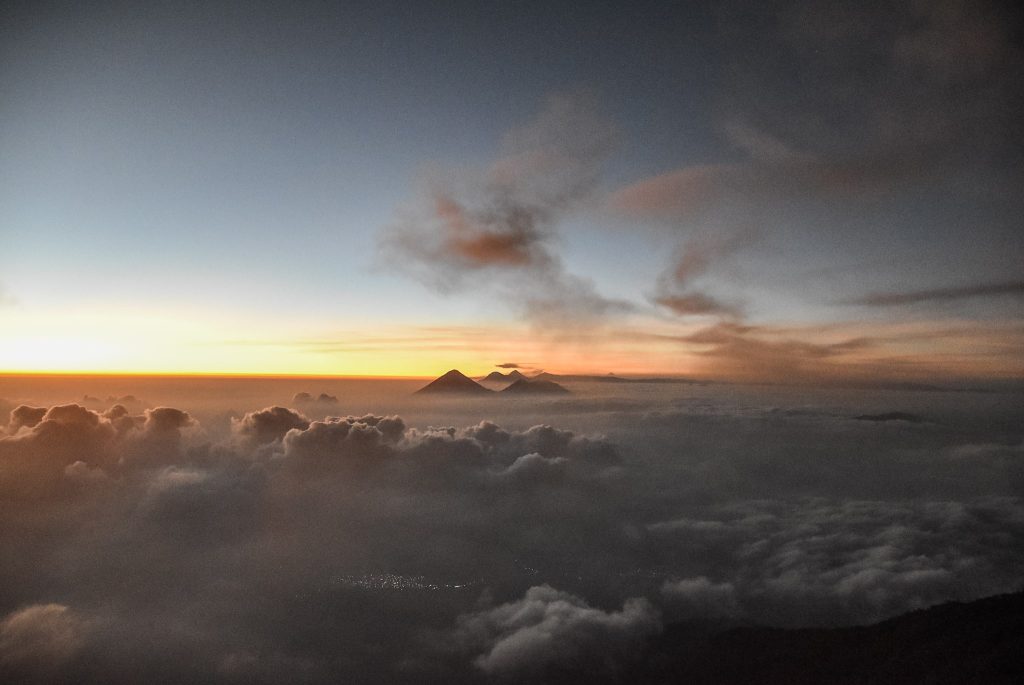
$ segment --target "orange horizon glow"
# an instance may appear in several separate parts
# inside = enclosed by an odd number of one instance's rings
[[[648,317],[609,327],[558,336],[540,334],[528,326],[504,322],[441,325],[364,323],[362,329],[329,328],[320,321],[277,319],[272,328],[260,319],[206,312],[163,312],[159,317],[143,311],[84,311],[30,315],[7,310],[5,332],[0,332],[0,376],[123,376],[220,378],[431,379],[453,368],[473,377],[485,375],[503,363],[521,363],[525,373],[546,371],[557,374],[682,377],[705,380],[770,381],[899,379],[921,381],[946,378],[1021,379],[1024,371],[1018,351],[1024,343],[1024,334],[1012,323],[994,323],[982,330],[969,322],[855,322],[826,325],[765,325],[739,336],[706,342],[686,337],[707,328],[698,324],[685,327]],[[819,356],[814,353],[859,338],[880,342]]]

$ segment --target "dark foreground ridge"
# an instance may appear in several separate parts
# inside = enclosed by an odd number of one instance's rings
[[[511,394],[532,394],[559,395],[570,394],[569,390],[555,382],[548,380],[530,380],[523,378],[513,383],[500,392]]]
[[[491,390],[482,386],[457,370],[453,369],[444,374],[416,392],[416,394],[491,394]]]
[[[683,624],[671,624],[652,644],[644,665],[625,679],[632,682],[712,684],[825,683],[831,684],[904,683],[952,684],[957,683],[1024,683],[1024,591],[965,603],[953,602],[902,615],[871,626],[827,629],[736,628],[710,635]]]

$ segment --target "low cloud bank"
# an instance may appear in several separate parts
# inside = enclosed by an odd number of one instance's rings
[[[76,404],[14,407],[0,443],[0,676],[59,682],[173,680],[276,682],[286,677],[310,683],[374,677],[398,682],[556,679],[568,673],[600,680],[623,677],[664,622],[690,621],[798,626],[864,623],[952,599],[965,599],[1015,589],[1024,557],[1024,508],[1019,437],[1011,428],[961,429],[945,414],[928,423],[857,421],[855,413],[816,408],[681,407],[669,412],[620,411],[621,403],[601,413],[610,437],[542,424],[512,429],[487,420],[461,425],[409,426],[409,419],[386,413],[310,418],[295,408],[272,406],[243,413],[217,429],[176,406],[133,412],[120,405],[101,412]]]

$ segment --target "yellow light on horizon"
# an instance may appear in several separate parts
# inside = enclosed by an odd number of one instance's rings
[[[0,339],[0,358],[3,371],[45,371],[51,369],[107,369],[116,368],[119,350],[111,341],[93,337],[47,335],[43,336],[29,336]]]

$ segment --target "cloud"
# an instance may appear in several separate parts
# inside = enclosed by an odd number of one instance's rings
[[[520,600],[460,617],[457,636],[483,652],[475,660],[475,664],[488,675],[519,680],[556,677],[570,673],[602,677],[618,674],[636,657],[644,639],[660,630],[660,623],[656,612],[644,598],[627,599],[621,611],[607,612],[591,607],[579,598],[548,586],[537,586],[529,589]]]
[[[997,3],[954,1],[944,3],[872,5],[853,9],[834,3],[784,2],[769,25],[736,23],[729,28],[746,49],[735,55],[723,105],[763,138],[770,136],[790,149],[831,160],[876,156],[893,159],[926,154],[933,162],[954,151],[968,154],[959,161],[975,162],[995,145],[1005,144],[1020,132],[1010,122],[1021,101],[1013,85],[1022,70],[1022,54],[1011,38],[1019,22]],[[804,78],[794,82],[784,64],[795,64]],[[741,146],[743,137],[732,134]]]
[[[1019,582],[1024,514],[1019,423],[1003,397],[979,394],[971,404],[936,393],[841,394],[771,388],[752,395],[735,385],[692,388],[682,395],[661,386],[629,387],[627,399],[580,398],[555,426],[536,422],[544,407],[509,408],[501,423],[476,419],[482,408],[472,404],[412,409],[417,415],[363,414],[309,421],[293,410],[271,407],[217,423],[218,405],[197,414],[161,406],[139,416],[114,408],[102,414],[72,404],[46,409],[35,426],[0,437],[0,497],[5,503],[0,551],[0,605],[8,615],[57,599],[89,629],[77,633],[86,641],[68,660],[51,659],[57,681],[214,681],[247,678],[273,683],[291,668],[312,683],[367,678],[407,682],[623,677],[666,619],[795,626],[869,622],[918,607],[1012,589]],[[925,424],[856,421],[855,415],[910,409],[938,420]],[[738,325],[734,331],[705,331],[705,341],[765,332]],[[24,676],[45,679],[39,662],[22,660]],[[107,436],[90,447],[89,435]]]
[[[875,343],[869,338],[855,337],[829,343],[818,343],[781,336],[785,332],[768,327],[722,322],[677,338],[682,342],[699,347],[693,354],[709,359],[717,376],[788,380],[840,375],[843,361],[857,361],[855,355],[871,348]]]
[[[159,407],[144,411],[145,419],[143,426],[144,430],[150,433],[163,433],[176,432],[183,428],[191,427],[196,423],[188,413],[182,410],[170,407]]]
[[[590,280],[568,273],[554,249],[558,223],[592,196],[605,162],[617,141],[616,127],[599,115],[593,99],[583,94],[553,96],[533,123],[507,133],[499,156],[487,169],[454,184],[451,173],[430,180],[425,196],[401,214],[399,221],[385,230],[380,238],[381,257],[386,265],[406,270],[423,283],[444,293],[465,290],[495,291],[528,318],[550,326],[561,320],[586,325],[612,313],[630,310],[630,304],[601,297]]]
[[[557,482],[563,479],[567,462],[564,457],[547,458],[537,453],[530,453],[517,458],[512,464],[497,474],[497,478],[509,479],[519,482],[534,484],[548,482]]]
[[[184,457],[183,437],[187,431],[191,436],[199,433],[199,423],[186,411],[165,406],[146,410],[142,415],[134,416],[119,404],[101,414],[75,403],[42,408],[20,406],[14,410],[8,435],[0,438],[0,491],[16,498],[44,498],[57,495],[67,481],[82,485],[103,483],[128,472],[176,463]]]
[[[593,103],[579,96],[556,96],[532,125],[507,134],[502,154],[480,180],[468,184],[457,199],[454,189],[433,188],[429,205],[418,209],[384,236],[384,248],[410,260],[421,269],[418,274],[430,284],[448,291],[459,288],[470,274],[481,269],[531,271],[560,277],[560,268],[547,243],[559,218],[592,192],[614,136],[612,126],[593,113]]]
[[[881,292],[869,294],[849,302],[855,304],[877,307],[884,307],[933,302],[944,302],[975,298],[1011,295],[1024,295],[1024,281],[1007,281],[966,286],[901,292]]]
[[[9,434],[16,434],[22,427],[27,428],[33,428],[42,420],[48,409],[41,407],[33,407],[25,405],[20,405],[11,411],[10,418],[7,427]]]
[[[679,316],[722,314],[734,315],[736,311],[734,307],[725,304],[713,297],[699,292],[690,292],[682,294],[663,294],[655,297],[656,303],[670,310],[675,314]]]
[[[14,435],[0,439],[0,453],[6,452],[12,454],[9,463],[12,468],[38,472],[32,461],[37,460],[55,473],[61,472],[65,466],[79,460],[94,465],[105,463],[113,458],[111,448],[117,438],[117,432],[109,420],[90,410],[76,404],[51,406],[40,415],[39,409],[23,406],[14,410],[10,427],[15,429]]]
[[[391,456],[394,451],[393,447],[405,434],[405,424],[400,417],[380,417],[367,415],[363,417],[328,418],[323,421],[313,421],[304,428],[292,428],[283,437],[282,442],[285,459],[302,469],[313,469],[336,468],[353,465],[368,465]]]
[[[982,500],[971,504],[949,502],[915,503],[908,502],[803,500],[798,502],[758,501],[718,508],[712,517],[659,523],[650,528],[657,536],[676,539],[678,544],[700,551],[709,560],[731,555],[736,561],[722,582],[716,584],[701,576],[666,582],[661,590],[675,619],[761,617],[782,625],[828,624],[840,616],[851,622],[872,622],[891,615],[931,605],[965,590],[986,563],[977,558],[980,541],[970,542],[972,534],[985,537],[1020,516],[1019,500]],[[724,567],[713,561],[703,567],[721,574]],[[1016,584],[1006,578],[1008,591]]]
[[[86,624],[76,613],[64,605],[52,603],[31,605],[8,614],[0,623],[0,674],[27,676],[34,673],[52,673],[76,655],[84,645]]]
[[[325,407],[338,404],[338,397],[325,393],[320,393],[320,396],[314,397],[308,392],[299,392],[293,396],[292,403],[299,406],[306,405],[324,405]]]
[[[715,316],[733,319],[739,317],[741,307],[710,294],[695,286],[695,281],[722,265],[734,254],[753,240],[751,231],[716,232],[692,234],[677,250],[675,262],[658,277],[655,291],[648,299],[679,317],[693,316]]]
[[[729,582],[715,583],[704,576],[664,582],[660,593],[673,604],[673,608],[688,619],[733,619],[739,617],[741,613],[737,599],[735,586]]]
[[[1013,38],[1021,23],[1000,3],[955,1],[929,4],[852,5],[797,0],[779,3],[766,21],[751,21],[748,6],[727,2],[720,15],[724,65],[713,112],[722,141],[736,150],[739,159],[694,163],[631,182],[608,195],[607,205],[621,216],[660,224],[687,247],[659,277],[651,301],[679,316],[713,316],[733,321],[742,315],[742,303],[723,299],[707,284],[692,283],[702,273],[713,276],[727,254],[704,259],[692,243],[745,235],[759,238],[769,258],[779,249],[818,251],[819,231],[851,231],[840,242],[872,249],[851,232],[862,229],[862,217],[878,217],[895,232],[907,232],[893,243],[902,251],[918,243],[928,249],[900,204],[928,193],[938,204],[958,197],[967,213],[975,210],[983,193],[988,210],[978,221],[1017,215],[1018,166],[1006,152],[1021,148],[1020,113],[1024,104],[1017,84],[1024,75],[1024,54]],[[882,306],[992,294],[1019,291],[1018,284],[998,284],[992,289],[884,293],[857,300],[859,304]],[[967,236],[960,220],[931,227],[942,240],[978,241],[977,231]],[[755,260],[738,259],[741,265],[758,266]]]
[[[241,439],[256,444],[264,444],[279,440],[289,431],[293,429],[305,430],[310,424],[309,419],[303,415],[285,407],[273,406],[254,412],[247,413],[241,418],[232,420],[232,433]]]

